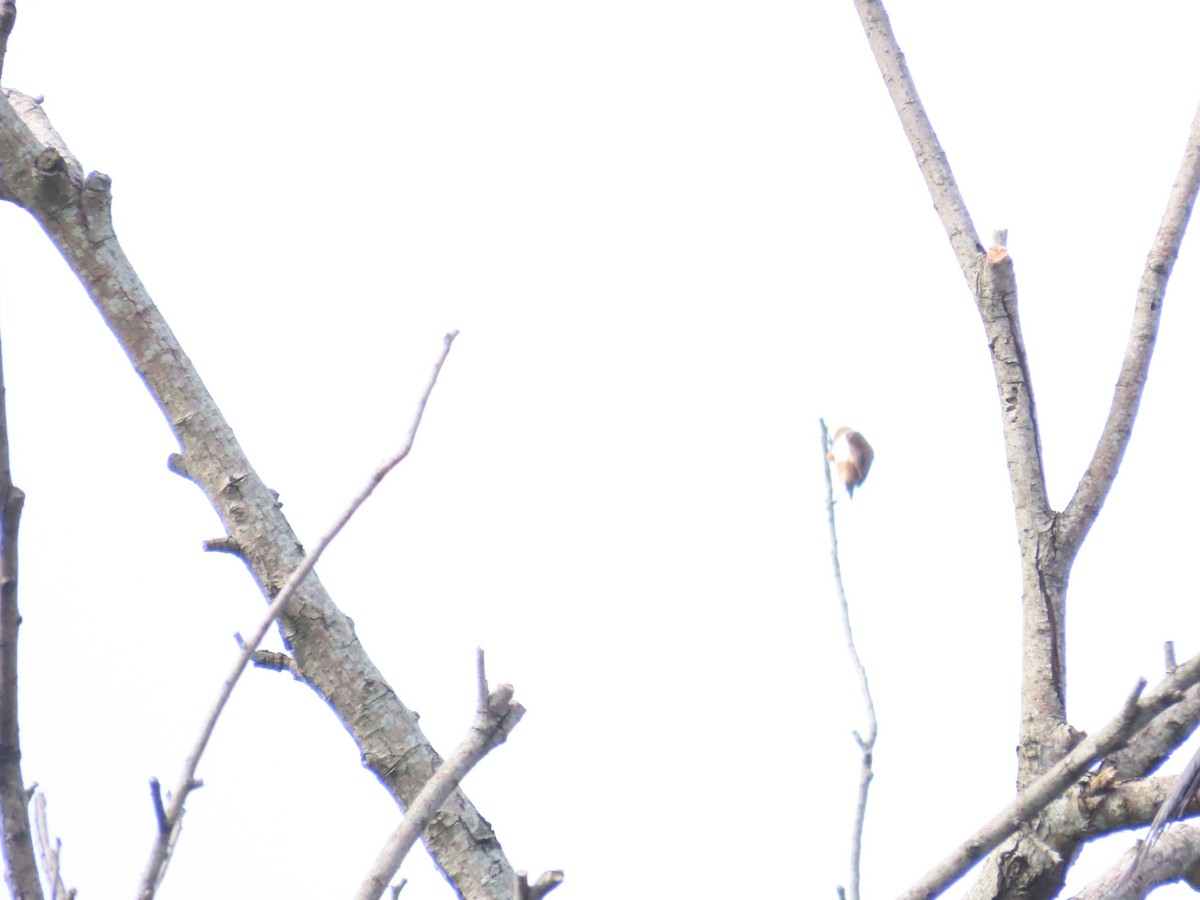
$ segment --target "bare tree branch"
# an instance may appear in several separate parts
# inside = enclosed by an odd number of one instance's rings
[[[539,900],[560,885],[564,879],[562,870],[554,870],[543,873],[534,884],[529,885],[527,872],[519,870],[516,874],[516,885],[514,895],[514,900]]]
[[[76,896],[76,889],[67,889],[61,875],[61,841],[57,840],[51,841],[46,812],[47,801],[44,793],[38,792],[34,798],[36,833],[43,870],[49,885],[51,900],[70,900]]]
[[[1180,700],[1155,718],[1129,741],[1127,745],[1109,757],[1106,762],[1114,767],[1120,780],[1140,778],[1157,769],[1192,733],[1200,722],[1200,683],[1186,689]]]
[[[2,74],[8,39],[15,24],[16,9],[14,0],[0,0],[0,76]]]
[[[1091,461],[1061,519],[1058,534],[1059,547],[1073,556],[1094,522],[1111,487],[1128,444],[1146,381],[1160,323],[1166,289],[1200,186],[1200,109],[1198,105],[1183,157],[1160,224],[1149,251],[1138,289],[1132,326],[1109,414]]]
[[[862,839],[870,784],[873,778],[873,748],[878,736],[877,718],[865,668],[857,652],[850,620],[849,608],[841,575],[833,496],[833,487],[828,455],[830,444],[828,430],[824,420],[820,418],[821,450],[827,491],[826,504],[830,536],[833,573],[845,640],[863,700],[867,719],[865,736],[855,732],[854,737],[860,749],[860,776],[851,835],[849,883],[843,894],[851,900],[859,900]]]
[[[21,621],[18,605],[18,538],[20,519],[25,497],[24,492],[12,483],[7,426],[6,401],[2,362],[0,360],[0,814],[3,830],[3,851],[6,867],[5,878],[12,896],[40,900],[42,892],[37,869],[28,810],[30,796],[25,790],[21,768],[18,707],[18,632]]]
[[[941,893],[981,858],[1010,836],[1073,783],[1097,760],[1121,746],[1135,727],[1144,706],[1138,702],[1146,682],[1141,681],[1127,699],[1120,713],[1096,735],[1083,741],[1049,770],[1020,793],[1017,798],[901,896],[901,900],[927,900]]]
[[[972,273],[978,269],[984,250],[952,172],[946,155],[927,115],[882,3],[872,0],[854,0],[872,50],[907,137],[912,147],[939,216],[944,225],[961,268],[974,288]]]
[[[1136,689],[1118,715],[1094,736],[1084,740],[1054,767],[1020,794],[1013,802],[961,845],[903,896],[907,898],[936,896],[986,853],[1014,834],[1075,781],[1098,759],[1103,758],[1111,775],[1104,780],[1110,783],[1120,776],[1113,763],[1115,750],[1128,742],[1128,735],[1141,730],[1154,730],[1160,719],[1173,716],[1176,705],[1190,702],[1193,691],[1200,687],[1200,654],[1184,662],[1138,699]],[[1048,857],[1072,858],[1081,842],[1110,831],[1128,828],[1149,819],[1150,813],[1141,799],[1128,794],[1123,798],[1112,798],[1107,795],[1133,786],[1085,787],[1092,813],[1086,817],[1074,810],[1064,817],[1072,825],[1055,831],[1049,853],[1039,853],[1042,864],[1060,867]],[[1104,803],[1120,801],[1126,806],[1123,810],[1104,812]],[[1042,874],[1037,865],[1030,865],[1029,879],[1038,879]]]
[[[1075,738],[1066,724],[1065,689],[1065,573],[1055,566],[1053,541],[1043,542],[1055,521],[1047,500],[1032,380],[1017,313],[1017,294],[1012,262],[1003,246],[986,255],[942,148],[925,111],[881,1],[855,0],[866,36],[967,283],[973,293],[987,335],[998,391],[1022,565],[1023,653],[1021,734],[1018,758],[1018,787],[1027,785],[1065,753]]]
[[[196,775],[197,767],[218,720],[236,684],[267,632],[314,568],[323,553],[380,483],[410,452],[427,403],[457,332],[445,335],[443,348],[420,399],[405,442],[401,449],[374,472],[367,484],[355,497],[330,530],[323,535],[297,568],[291,574],[273,601],[249,640],[242,643],[239,656],[202,728],[201,734],[185,762],[184,768],[165,813],[165,824],[160,803],[155,806],[160,825],[138,894],[140,900],[151,900],[165,873],[181,824],[185,798],[197,784]],[[457,784],[457,780],[448,786],[441,798],[442,803]],[[430,812],[425,826],[441,805],[440,801]]]
[[[1154,888],[1164,884],[1185,880],[1196,890],[1200,890],[1200,880],[1197,876],[1200,865],[1200,830],[1192,826],[1182,826],[1164,835],[1162,839],[1137,867],[1139,871],[1136,878],[1130,878],[1130,853],[1125,854],[1076,896],[1073,900],[1131,900],[1144,897]]]
[[[1182,816],[1200,788],[1200,751],[1197,751],[1176,779],[1171,789],[1159,808],[1128,870],[1120,883],[1119,887],[1123,887],[1134,881],[1138,876],[1138,870],[1146,865],[1149,854],[1157,841],[1172,821]]]
[[[467,735],[424,787],[384,846],[356,895],[357,900],[376,900],[381,897],[413,845],[446,799],[462,779],[486,754],[506,740],[508,734],[525,713],[524,707],[512,700],[513,690],[512,685],[500,684],[495,691],[489,692],[484,669],[484,654],[481,648],[477,651],[478,699],[476,715]]]
[[[108,177],[95,173],[87,177],[34,99],[0,88],[0,198],[13,200],[32,214],[78,276],[179,439],[181,454],[172,458],[174,471],[185,473],[206,494],[266,597],[273,599],[304,556],[298,541],[271,490],[263,483],[118,243],[110,220],[111,194]],[[332,707],[359,746],[362,760],[403,807],[412,801],[441,761],[420,728],[416,715],[401,702],[355,636],[351,621],[335,605],[315,573],[311,573],[280,617],[281,631],[294,652],[297,674]],[[514,874],[491,827],[460,790],[455,792],[423,836],[436,864],[468,900],[509,900]]]

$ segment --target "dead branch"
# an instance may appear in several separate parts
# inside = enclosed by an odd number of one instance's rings
[[[2,75],[4,59],[6,52],[8,38],[15,24],[16,9],[14,0],[0,0],[0,75]]]
[[[554,870],[543,873],[532,886],[528,880],[528,873],[519,869],[516,873],[516,885],[514,895],[514,900],[539,900],[560,885],[564,879],[564,873],[560,870]]]
[[[1188,702],[1193,690],[1200,688],[1200,654],[1180,665],[1150,690],[1140,692],[1142,682],[1125,704],[1120,713],[1094,736],[1085,739],[1054,767],[1020,794],[1013,802],[963,843],[903,896],[909,898],[936,896],[985,854],[1015,833],[1072,784],[1098,759],[1113,760],[1116,749],[1129,743],[1129,734],[1155,729],[1160,718],[1172,716],[1177,705]],[[1097,833],[1078,830],[1055,835],[1053,852],[1061,857],[1071,856],[1080,841],[1096,837]],[[1111,830],[1125,829],[1134,824],[1127,819],[1112,822]],[[1071,816],[1078,823],[1080,816]]]
[[[25,790],[21,768],[18,707],[18,632],[21,621],[18,605],[18,532],[25,494],[12,483],[3,368],[0,360],[0,816],[2,820],[6,880],[14,896],[40,900],[42,892],[37,869],[28,810],[29,796]],[[3,27],[3,7],[0,7],[0,27]]]
[[[998,390],[1022,566],[1023,641],[1022,706],[1018,786],[1024,787],[1067,752],[1074,738],[1065,721],[1065,573],[1070,564],[1054,556],[1054,515],[1047,502],[1032,379],[1017,313],[1017,296],[1012,259],[1002,245],[986,254],[924,107],[882,4],[876,0],[854,0],[866,35],[961,269],[974,296],[985,329]]]
[[[73,900],[76,894],[75,889],[67,889],[61,875],[61,840],[51,841],[46,812],[47,802],[44,793],[38,792],[34,799],[36,832],[43,871],[48,882],[51,900]]]
[[[111,221],[111,186],[108,177],[95,173],[87,177],[35,99],[0,88],[0,198],[11,200],[32,214],[81,281],[161,409],[181,444],[172,470],[186,474],[207,496],[265,595],[272,599],[303,558],[296,536],[271,491],[258,476],[192,364],[149,295],[114,234]],[[414,715],[399,699],[354,636],[351,622],[333,602],[316,574],[311,572],[279,619],[282,632],[293,649],[298,673],[335,711],[360,748],[362,760],[403,807],[412,801],[440,762]],[[425,836],[425,843],[440,868],[469,900],[508,900],[514,874],[491,827],[460,790],[455,792]]]
[[[237,682],[266,634],[313,569],[323,553],[382,481],[410,452],[426,406],[457,332],[445,335],[443,347],[420,399],[403,447],[374,472],[366,485],[354,498],[329,531],[325,533],[296,569],[289,576],[248,641],[242,642],[238,660],[223,684],[217,700],[204,723],[199,738],[188,756],[182,773],[163,817],[160,801],[156,806],[159,828],[138,894],[140,900],[151,900],[164,875],[181,825],[184,804],[188,793],[199,784],[195,778],[198,765],[218,720]],[[449,786],[443,799],[457,786],[456,782]],[[436,813],[439,803],[430,815]]]
[[[841,575],[833,496],[833,487],[827,451],[830,445],[826,422],[822,418],[819,422],[821,435],[821,450],[827,491],[826,502],[830,535],[833,573],[842,621],[844,637],[862,696],[867,719],[865,736],[854,731],[854,738],[860,750],[860,776],[851,835],[849,884],[844,894],[852,900],[858,900],[860,893],[860,874],[863,830],[870,784],[873,778],[873,747],[878,735],[877,720],[865,668],[857,652],[852,630],[848,605]]]
[[[476,715],[468,732],[456,749],[427,783],[383,848],[356,895],[357,900],[376,900],[381,897],[406,856],[445,800],[463,778],[486,754],[506,740],[508,734],[525,713],[524,707],[512,700],[513,690],[512,685],[502,684],[489,693],[484,666],[484,652],[479,648],[477,655],[478,700]]]
[[[1127,699],[1120,713],[1096,735],[1083,741],[1048,771],[1022,791],[1014,801],[970,837],[902,896],[900,900],[927,900],[938,895],[980,859],[1021,827],[1083,775],[1094,762],[1122,745],[1136,726],[1142,706],[1138,701],[1146,683],[1141,680]]]
[[[1074,900],[1138,900],[1160,885],[1185,880],[1195,891],[1200,889],[1200,830],[1192,826],[1182,826],[1164,835],[1154,848],[1137,865],[1138,873],[1132,878],[1131,851],[1125,854],[1076,896]]]

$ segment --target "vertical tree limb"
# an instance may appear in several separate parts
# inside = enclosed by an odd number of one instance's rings
[[[16,9],[14,0],[0,0],[0,76],[2,76],[8,38],[15,24]]]
[[[988,341],[997,386],[1021,560],[1023,625],[1022,710],[1017,785],[1028,784],[1065,753],[1075,738],[1066,724],[1065,689],[1065,598],[1067,561],[1056,559],[1053,532],[1055,519],[1047,500],[1032,380],[1019,322],[1013,264],[1006,251],[986,255],[946,158],[923,106],[881,1],[854,0],[870,45],[958,262],[976,301]]]
[[[860,900],[862,840],[870,784],[873,778],[873,747],[877,739],[878,729],[876,714],[865,668],[857,652],[852,630],[848,604],[841,575],[833,496],[833,485],[827,454],[830,444],[826,423],[822,418],[819,422],[821,435],[821,452],[827,489],[826,500],[831,546],[832,565],[845,641],[863,700],[867,719],[865,735],[854,732],[854,738],[860,750],[860,776],[851,834],[849,881],[843,895],[851,900]]]
[[[1064,514],[1058,515],[1048,505],[1030,369],[1020,330],[1012,262],[1001,238],[984,254],[944,154],[930,124],[881,3],[876,0],[855,0],[866,35],[962,270],[974,294],[986,332],[998,388],[1021,557],[1023,620],[1022,716],[1018,762],[1018,788],[1031,784],[1069,750],[1078,737],[1066,720],[1065,612],[1067,580],[1073,561],[1110,488],[1128,442],[1145,381],[1161,315],[1162,297],[1200,184],[1200,115],[1198,111],[1175,185],[1146,264],[1135,307],[1134,321],[1113,403],[1092,460]],[[1053,835],[1059,849],[1046,854],[1031,853],[1021,865],[1007,865],[1009,873],[1020,873],[1020,886],[995,872],[1000,893],[1035,891],[1037,896],[1053,894],[1080,838],[1075,832]],[[979,896],[993,896],[986,887]]]
[[[20,762],[21,758],[18,715],[17,652],[18,630],[21,623],[17,600],[18,578],[18,530],[25,494],[12,484],[2,360],[0,360],[0,814],[3,830],[3,851],[6,869],[5,876],[11,896],[32,900],[40,900],[42,893],[36,865],[28,807],[30,797],[25,789]]]

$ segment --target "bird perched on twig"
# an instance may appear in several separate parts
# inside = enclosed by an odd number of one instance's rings
[[[828,460],[834,462],[837,474],[843,485],[848,496],[852,498],[854,489],[862,484],[866,478],[874,457],[873,449],[861,434],[847,427],[840,427],[835,431],[831,447],[827,455]]]

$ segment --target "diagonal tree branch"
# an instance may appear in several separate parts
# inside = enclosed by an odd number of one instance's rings
[[[356,895],[357,900],[376,900],[381,897],[420,834],[428,825],[445,799],[467,773],[493,749],[500,745],[524,715],[524,707],[512,700],[513,690],[512,685],[502,684],[493,691],[489,691],[485,673],[483,652],[481,648],[477,652],[477,673],[478,693],[476,715],[467,734],[443,765],[424,787],[385,845]]]
[[[1098,759],[1106,759],[1105,768],[1111,771],[1110,783],[1120,775],[1113,763],[1114,751],[1128,743],[1130,734],[1151,732],[1175,714],[1178,706],[1189,704],[1192,693],[1200,688],[1200,654],[1181,665],[1150,690],[1143,693],[1141,683],[1129,697],[1118,715],[1093,736],[1084,740],[1046,773],[1018,795],[1011,804],[969,837],[902,896],[907,900],[937,896],[987,853],[1015,834],[1082,777]],[[1073,858],[1080,844],[1105,833],[1130,827],[1129,808],[1084,816],[1073,810],[1065,819],[1071,824],[1055,830],[1049,852],[1039,856],[1053,865],[1053,856]],[[1088,789],[1098,798],[1089,804],[1099,809],[1109,797],[1104,790]],[[1104,831],[1096,831],[1096,819],[1112,820]],[[1122,806],[1126,807],[1136,798],[1127,793]],[[1035,865],[1028,876],[1040,877]],[[1141,822],[1149,818],[1149,813],[1142,813]],[[1078,797],[1069,802],[1078,805]]]
[[[1200,186],[1200,109],[1198,105],[1178,172],[1161,221],[1148,254],[1137,293],[1132,326],[1109,414],[1091,461],[1061,519],[1058,533],[1060,550],[1074,555],[1093,524],[1111,487],[1128,444],[1145,385],[1161,319],[1165,292]]]
[[[273,598],[302,560],[302,549],[275,496],[257,475],[199,376],[126,257],[112,229],[110,179],[96,172],[84,179],[82,169],[35,101],[17,92],[0,89],[0,195],[30,211],[74,271],[163,412],[182,448],[171,466],[202,489],[223,522],[229,538],[268,598]],[[362,759],[403,807],[412,801],[441,761],[418,725],[417,718],[401,701],[367,655],[348,618],[335,605],[314,572],[309,574],[281,616],[281,629],[294,651],[297,672],[334,710],[360,748]],[[514,874],[490,825],[458,789],[423,835],[436,863],[463,896],[483,900],[509,897]]]
[[[271,604],[249,641],[242,642],[241,651],[233,669],[223,683],[218,699],[206,718],[200,736],[185,762],[184,770],[167,807],[163,807],[157,785],[153,785],[158,831],[138,894],[140,900],[151,900],[160,884],[178,837],[187,796],[198,784],[196,777],[199,763],[217,723],[238,681],[267,633],[327,548],[387,475],[409,455],[428,401],[457,332],[445,335],[443,348],[420,399],[405,442],[401,449],[374,472],[367,484],[354,498],[329,531],[325,533],[290,576]],[[423,821],[422,831],[457,784],[457,780],[451,783]]]
[[[1197,876],[1200,865],[1200,830],[1192,826],[1184,826],[1166,835],[1147,856],[1140,867],[1140,875],[1135,882],[1129,878],[1129,854],[1124,855],[1076,896],[1072,900],[1140,900],[1159,885],[1185,880],[1195,890],[1200,890],[1200,881]]]

